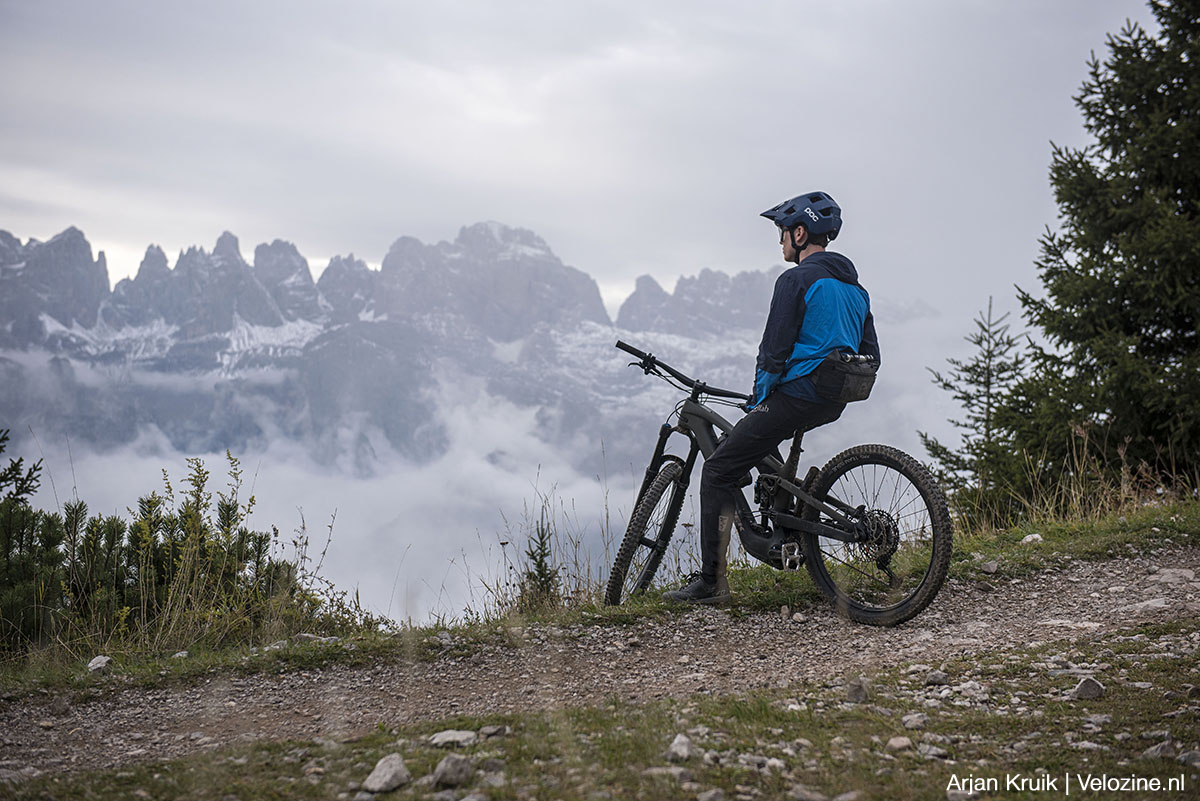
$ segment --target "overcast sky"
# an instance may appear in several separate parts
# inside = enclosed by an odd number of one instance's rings
[[[644,272],[671,288],[676,278],[709,267],[732,271],[764,268],[780,261],[772,227],[757,214],[789,196],[820,187],[844,206],[843,251],[855,259],[872,294],[902,300],[921,296],[960,309],[966,322],[992,293],[1013,307],[1011,284],[1035,285],[1036,238],[1056,217],[1047,179],[1051,142],[1075,145],[1086,141],[1073,102],[1091,52],[1130,18],[1156,30],[1145,4],[1136,0],[952,0],[795,2],[364,2],[176,2],[0,0],[0,229],[42,240],[73,224],[107,254],[111,281],[133,274],[148,243],[159,243],[171,256],[194,243],[210,248],[223,229],[236,233],[248,258],[257,243],[279,238],[295,242],[318,274],[332,255],[352,252],[377,266],[392,241],[406,233],[430,242],[454,238],[460,225],[490,219],[539,232],[562,259],[597,278],[612,310]]]

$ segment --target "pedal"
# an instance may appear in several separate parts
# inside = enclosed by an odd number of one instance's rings
[[[799,543],[787,542],[781,546],[781,551],[782,569],[796,571],[802,569],[804,562],[804,556]]]

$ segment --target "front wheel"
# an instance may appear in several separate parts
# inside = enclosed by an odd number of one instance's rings
[[[867,538],[854,544],[806,533],[803,538],[806,566],[816,585],[835,605],[840,613],[855,621],[873,625],[893,626],[913,618],[931,603],[947,576],[952,550],[952,525],[945,497],[929,471],[904,452],[885,445],[862,445],[847,450],[830,459],[813,482],[811,492],[816,498],[836,508],[860,525]],[[811,506],[804,511],[808,519],[841,528],[841,524]]]
[[[664,463],[659,472],[648,486],[631,517],[611,571],[605,594],[605,604],[616,605],[629,596],[643,593],[650,585],[666,551],[675,527],[682,504],[685,491],[679,481],[684,468],[678,460],[670,459]]]

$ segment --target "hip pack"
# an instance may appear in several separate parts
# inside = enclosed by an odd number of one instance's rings
[[[826,356],[810,376],[818,395],[829,402],[848,403],[867,399],[874,385],[880,362],[868,356],[847,352],[836,349]]]

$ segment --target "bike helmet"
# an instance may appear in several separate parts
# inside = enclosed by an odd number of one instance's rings
[[[817,191],[800,195],[777,205],[760,215],[774,221],[779,228],[790,229],[802,224],[813,235],[827,234],[830,241],[836,238],[842,225],[841,210],[831,196],[823,192]]]

